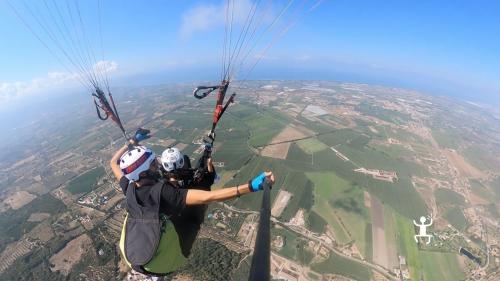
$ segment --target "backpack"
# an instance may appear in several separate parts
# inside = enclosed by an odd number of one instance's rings
[[[135,184],[130,183],[126,193],[126,198],[127,214],[124,221],[120,241],[120,249],[125,260],[128,265],[135,270],[143,274],[163,276],[176,270],[185,264],[187,259],[182,254],[178,235],[170,219],[165,215],[159,213],[161,193],[164,183],[160,181],[151,187],[147,200],[141,206],[137,200],[135,190]]]

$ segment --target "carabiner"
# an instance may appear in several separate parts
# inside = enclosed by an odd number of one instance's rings
[[[95,99],[94,98],[94,102],[96,109],[97,115],[100,120],[104,120],[103,121],[108,119],[109,117],[109,116],[108,112],[104,109],[97,103]],[[103,110],[105,115],[104,118],[102,115],[99,109]]]
[[[193,92],[194,97],[198,99],[202,99],[209,95],[210,93],[219,88],[221,87],[219,86],[199,86],[195,88]],[[208,90],[199,94],[197,93],[200,91],[203,90]]]

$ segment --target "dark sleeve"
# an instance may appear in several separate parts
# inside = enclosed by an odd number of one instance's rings
[[[184,160],[185,164],[184,163],[184,168],[191,168],[191,166],[192,168],[190,159],[187,155],[183,155]]]
[[[206,171],[203,176],[199,184],[198,185],[204,189],[202,190],[210,190],[210,188],[213,184],[215,180],[216,176],[216,172],[215,171],[211,172]]]
[[[186,198],[188,189],[175,188],[168,184],[164,184],[162,188],[161,197],[161,207],[166,213],[175,214],[179,214],[183,210],[186,205]]]
[[[124,176],[122,176],[119,182],[119,186],[120,186],[122,190],[124,195],[126,195],[126,192],[129,184],[129,180]]]

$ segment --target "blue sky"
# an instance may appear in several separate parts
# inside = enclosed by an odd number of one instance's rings
[[[263,79],[322,79],[355,81],[407,87],[438,94],[453,95],[476,101],[500,102],[500,16],[500,1],[332,1],[302,0],[293,2],[294,7],[303,7],[297,22],[265,55],[248,78]],[[149,75],[155,76],[154,82],[218,80],[224,29],[224,1],[129,1],[101,0],[102,26],[105,60],[113,63],[112,83],[122,84],[136,76],[139,84]],[[0,104],[17,98],[67,86],[57,82],[67,71],[22,24],[9,7],[6,0],[0,1]],[[86,26],[90,33],[97,34],[96,0],[81,1],[82,13],[90,19]],[[274,1],[270,14],[276,15],[284,1]],[[251,7],[253,0],[238,0],[240,8]],[[100,40],[93,40],[92,45],[100,52]],[[291,10],[281,25],[294,16]],[[314,4],[320,4],[314,11],[306,12]],[[23,11],[19,1],[9,0]],[[35,2],[26,1],[30,6]]]

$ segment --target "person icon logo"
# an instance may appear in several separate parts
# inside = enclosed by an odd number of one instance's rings
[[[414,220],[413,219],[413,224],[418,227],[419,227],[419,234],[414,236],[414,238],[417,244],[419,242],[418,238],[420,237],[427,238],[427,242],[426,243],[427,245],[430,244],[432,236],[433,235],[427,234],[427,227],[432,225],[433,221],[431,217],[430,220],[431,221],[427,224],[424,223],[427,221],[427,218],[423,216],[420,217],[420,223],[422,224],[416,224],[418,223]]]

